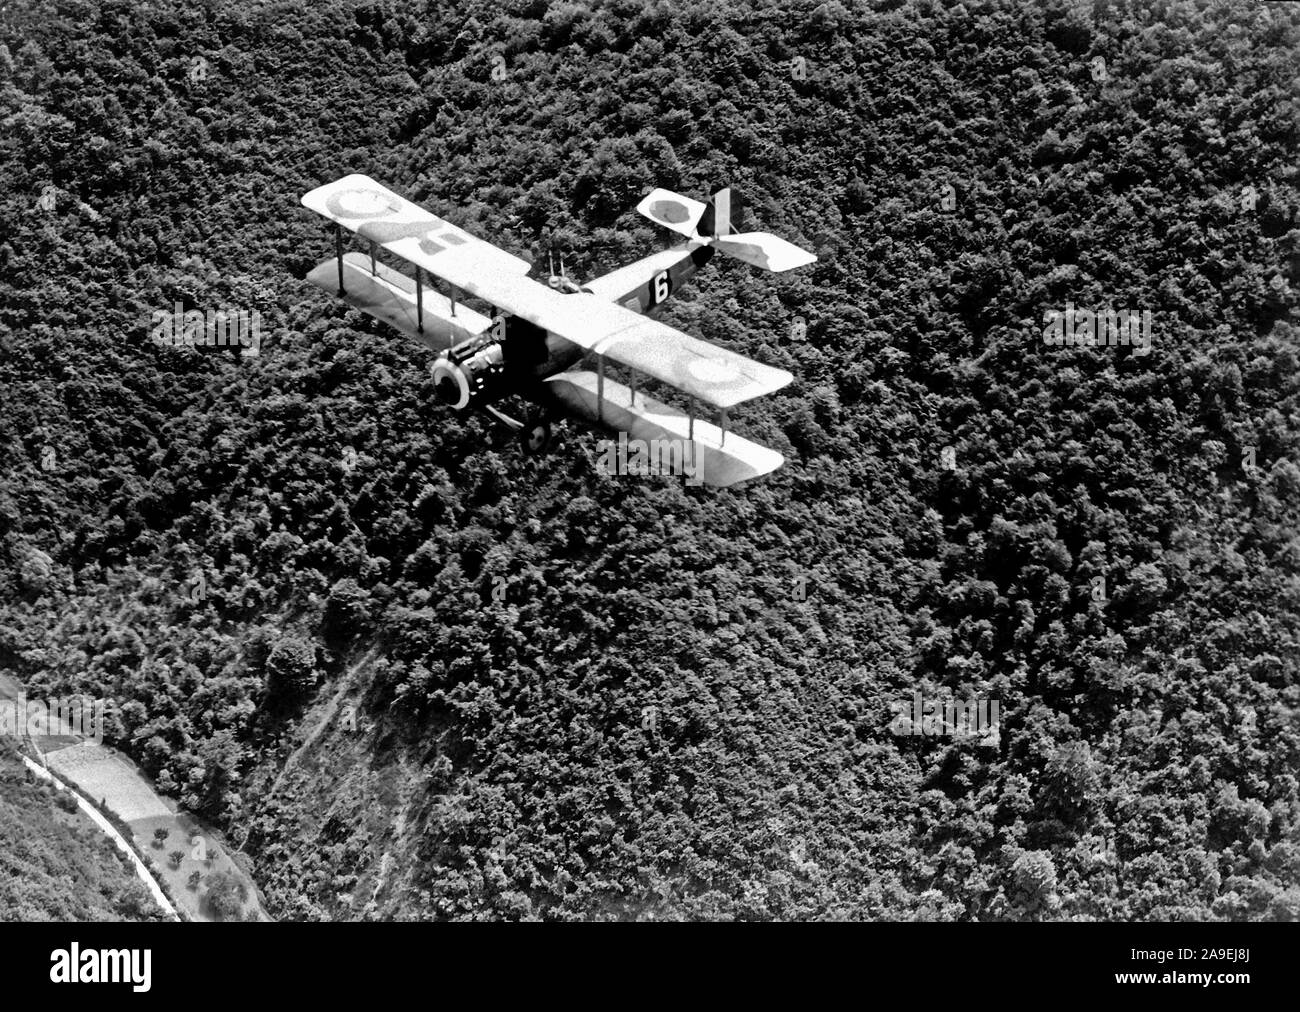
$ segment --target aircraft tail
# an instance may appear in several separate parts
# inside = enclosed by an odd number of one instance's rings
[[[662,189],[654,189],[638,206],[638,211],[651,220],[696,242],[712,246],[721,252],[755,266],[774,271],[785,271],[816,262],[816,256],[770,233],[758,231],[747,231],[747,217],[741,195],[730,186],[715,192],[705,204]]]
[[[730,187],[724,187],[712,195],[706,204],[706,209],[698,225],[700,235],[716,237],[743,233],[745,217],[743,199],[739,192]]]

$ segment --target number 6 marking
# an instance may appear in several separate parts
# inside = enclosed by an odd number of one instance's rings
[[[654,277],[652,290],[653,300],[652,304],[656,305],[666,300],[670,294],[670,282],[668,272],[660,272]]]

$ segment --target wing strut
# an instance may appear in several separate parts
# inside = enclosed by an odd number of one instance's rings
[[[416,266],[415,271],[417,322],[417,331],[423,334],[423,299],[422,290],[423,286],[422,277],[423,272],[421,267]]]
[[[597,374],[597,421],[603,421],[603,410],[604,366],[604,357],[598,354],[596,356],[598,365]]]
[[[343,252],[343,243],[341,226],[336,222],[333,227],[335,240],[335,249],[338,268],[338,294],[341,296],[345,294],[344,281]]]
[[[725,439],[727,431],[727,409],[723,407],[720,411],[720,424],[721,434],[719,446],[725,445]]]
[[[372,239],[369,244],[369,252],[372,274],[372,276],[377,276],[376,265],[375,243]]]

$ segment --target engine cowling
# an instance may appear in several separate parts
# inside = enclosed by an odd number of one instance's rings
[[[501,343],[485,335],[446,351],[433,362],[432,371],[436,396],[443,402],[459,410],[487,403],[499,397],[504,391],[505,370],[504,349]]]

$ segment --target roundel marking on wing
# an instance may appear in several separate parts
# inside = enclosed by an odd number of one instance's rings
[[[700,382],[718,386],[735,383],[744,379],[743,375],[733,363],[722,359],[702,358],[692,359],[686,366],[686,370],[692,377]]]
[[[660,199],[651,204],[649,210],[660,221],[673,224],[685,222],[690,219],[690,212],[685,206],[675,201],[664,199]]]
[[[332,193],[327,202],[329,209],[339,216],[349,218],[375,218],[400,209],[388,195],[377,190],[366,188],[353,188]]]

